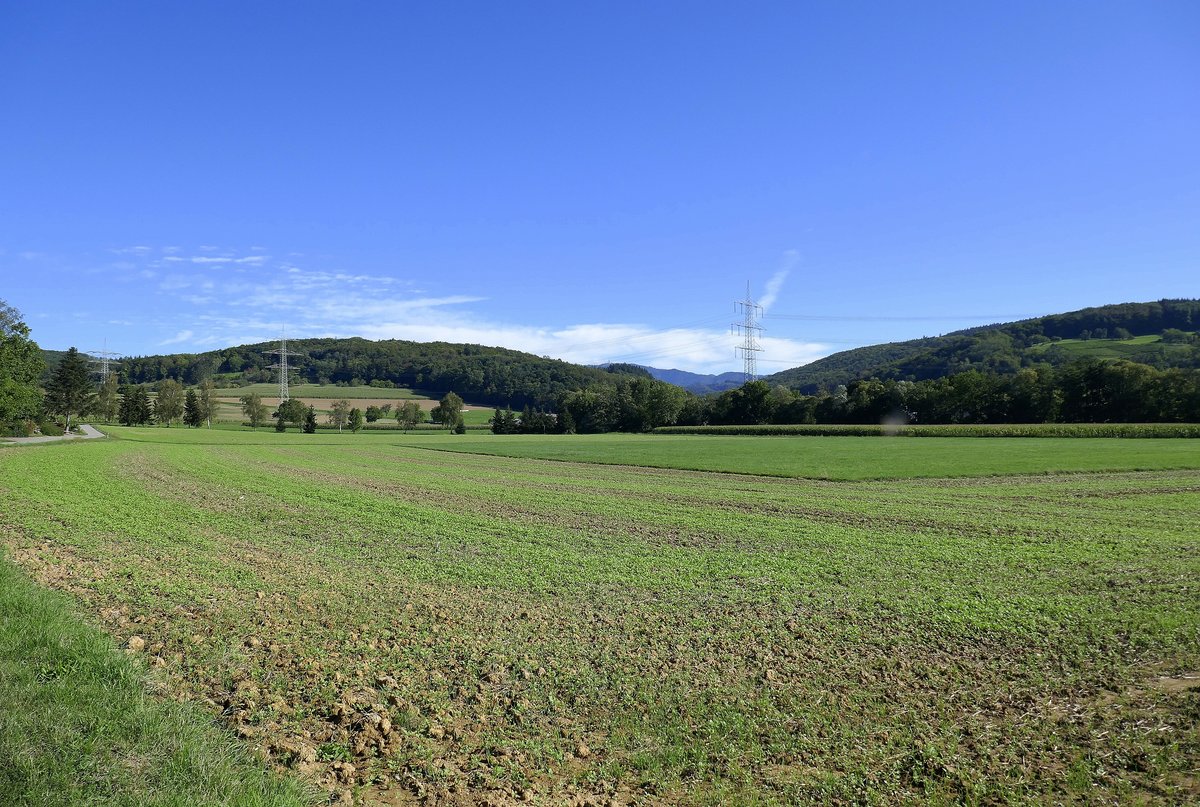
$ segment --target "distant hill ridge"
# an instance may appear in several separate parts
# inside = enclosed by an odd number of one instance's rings
[[[1124,358],[1160,367],[1200,367],[1200,351],[1195,344],[1154,339],[1170,328],[1192,333],[1200,327],[1200,299],[1165,299],[1153,302],[1115,304],[1006,323],[978,326],[934,337],[874,345],[841,352],[764,378],[767,382],[810,394],[866,378],[921,380],[936,378],[972,369],[1004,374],[1038,363],[1061,364],[1083,358]],[[1126,335],[1143,339],[1117,339]]]
[[[628,372],[635,374],[639,370],[658,380],[676,385],[696,394],[706,394],[723,391],[741,386],[744,381],[744,372],[729,372],[718,374],[703,374],[675,369],[665,369],[644,365],[609,363],[611,364],[598,365],[612,372]]]
[[[1188,340],[1164,341],[1160,334],[1171,329],[1192,333],[1200,328],[1200,299],[1166,299],[1153,302],[1115,304],[1013,322],[973,327],[939,336],[856,348],[763,378],[767,382],[810,394],[865,378],[927,380],[972,369],[1004,374],[1038,363],[1063,364],[1082,358],[1127,359],[1160,367],[1200,367],[1200,345]],[[293,366],[296,379],[312,383],[349,384],[388,383],[437,395],[453,390],[474,403],[521,408],[526,405],[551,408],[563,394],[596,384],[614,384],[620,378],[649,376],[702,395],[740,387],[743,376],[737,372],[710,375],[629,364],[589,367],[500,347],[439,342],[353,339],[290,339],[289,347],[305,355]],[[267,352],[278,345],[269,341],[198,353],[182,353],[122,358],[120,366],[121,382],[152,383],[170,377],[191,385],[208,376],[230,385],[274,381]],[[45,351],[51,370],[64,351]]]
[[[437,396],[453,390],[471,403],[515,407],[552,407],[562,394],[596,384],[613,384],[626,373],[578,365],[505,348],[468,344],[390,340],[374,341],[357,337],[289,340],[289,348],[303,355],[294,361],[293,374],[298,380],[314,383],[359,385],[374,382],[419,390]],[[279,345],[274,342],[244,345],[199,353],[184,353],[122,358],[120,369],[122,383],[152,383],[170,377],[191,385],[208,376],[230,385],[273,381],[276,373],[268,367],[274,359],[266,353]]]

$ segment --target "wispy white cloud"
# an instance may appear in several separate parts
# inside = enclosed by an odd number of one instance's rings
[[[776,301],[785,281],[792,270],[799,263],[800,257],[799,252],[795,250],[787,250],[784,254],[781,268],[775,272],[766,285],[765,294],[759,302],[764,312],[773,306]]]
[[[350,337],[472,343],[505,347],[585,364],[621,361],[702,372],[723,372],[736,364],[734,349],[739,340],[722,326],[658,328],[642,323],[593,322],[557,327],[500,321],[480,315],[475,305],[487,301],[484,296],[469,294],[439,295],[420,291],[419,280],[367,273],[307,268],[301,255],[290,254],[284,259],[211,247],[166,256],[158,291],[184,306],[168,325],[174,334],[158,344],[205,349],[275,340],[285,326],[290,337]],[[773,366],[795,366],[827,354],[829,346],[768,336],[761,341]],[[783,265],[766,285],[763,307],[774,303],[799,255],[790,251],[783,256]]]
[[[175,336],[164,340],[157,343],[161,346],[164,346],[188,342],[193,339],[194,333],[192,330],[182,330],[177,332]]]

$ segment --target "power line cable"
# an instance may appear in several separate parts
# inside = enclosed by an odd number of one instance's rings
[[[842,316],[795,314],[769,314],[764,317],[770,319],[814,321],[842,321],[889,322],[893,321],[906,322],[970,320],[986,320],[993,322],[1004,320],[1017,320],[1031,318],[1037,315],[1021,314],[971,314],[940,316]]]

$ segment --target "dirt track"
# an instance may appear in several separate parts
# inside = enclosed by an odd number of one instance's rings
[[[0,438],[7,441],[22,444],[29,444],[51,442],[64,440],[87,439],[101,438],[107,436],[90,425],[85,424],[80,427],[85,433],[81,435],[43,436],[38,437],[8,438]]]

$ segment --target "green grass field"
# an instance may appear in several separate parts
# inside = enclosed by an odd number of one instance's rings
[[[624,464],[650,467],[820,479],[847,480],[882,478],[950,477],[1133,470],[1200,469],[1200,440],[1175,439],[1057,438],[948,438],[926,439],[866,437],[815,437],[811,438],[617,434],[569,436],[563,435],[420,435],[410,444],[441,450],[587,463]]]
[[[289,387],[290,396],[296,398],[320,400],[326,399],[335,400],[344,398],[352,401],[356,399],[425,400],[429,396],[404,388],[380,388],[363,385],[358,387],[312,384],[296,384]],[[279,386],[274,383],[257,383],[248,386],[216,390],[219,397],[238,397],[251,393],[256,393],[265,398],[278,396]]]
[[[1031,353],[1040,354],[1056,346],[1067,352],[1073,358],[1117,359],[1144,360],[1162,351],[1183,356],[1194,350],[1194,345],[1163,342],[1160,336],[1152,334],[1123,340],[1115,339],[1066,339],[1042,344],[1030,348]]]
[[[313,406],[322,423],[330,412],[334,401],[344,399],[361,408],[371,405],[391,404],[393,411],[384,421],[394,423],[394,411],[397,405],[407,400],[417,400],[427,411],[438,402],[421,393],[403,388],[379,388],[367,386],[347,387],[333,385],[297,384],[289,388],[290,396]],[[272,409],[278,402],[278,384],[260,383],[241,387],[215,389],[215,396],[218,400],[214,421],[225,423],[241,423],[245,419],[238,399],[245,394],[258,393]],[[493,412],[493,408],[467,405],[462,413],[465,425],[481,425],[489,422]]]
[[[1196,608],[1200,570],[1200,473],[1194,441],[695,437],[504,438],[472,435],[316,434],[117,428],[113,440],[25,447],[0,454],[0,517],[10,558],[43,584],[69,593],[119,644],[138,633],[163,683],[175,696],[202,703],[248,743],[307,778],[372,799],[564,803],[581,796],[623,804],[962,803],[1183,803],[1200,797],[1200,609]],[[641,465],[705,466],[724,472],[611,464],[621,458]]]

